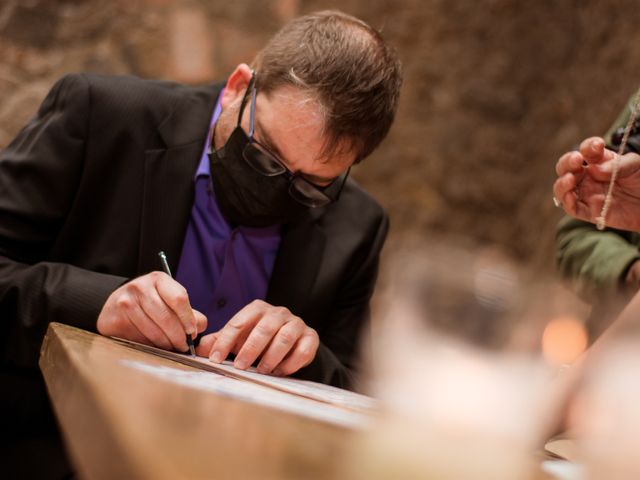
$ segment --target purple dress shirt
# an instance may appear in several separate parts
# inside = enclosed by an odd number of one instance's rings
[[[279,225],[262,228],[238,227],[232,228],[221,213],[218,207],[212,185],[209,160],[207,154],[209,138],[207,138],[195,178],[195,198],[176,273],[176,280],[186,288],[192,307],[206,315],[208,323],[205,333],[217,332],[242,308],[255,299],[265,299],[268,285],[281,239]],[[212,117],[211,128],[215,123],[221,111],[220,101],[222,91]]]

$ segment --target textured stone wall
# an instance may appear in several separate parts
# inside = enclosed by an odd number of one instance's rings
[[[315,0],[207,0],[0,0],[0,147],[6,145],[33,113],[55,78],[74,70],[168,78],[193,83],[222,78],[239,62],[249,61],[268,37],[291,16],[322,8],[340,8],[377,25],[397,48],[405,65],[405,82],[398,119],[388,139],[376,153],[355,170],[354,175],[390,211],[392,228],[387,256],[407,241],[432,241],[463,237],[469,245],[495,244],[517,260],[543,274],[553,271],[553,229],[559,215],[550,202],[553,166],[558,155],[584,136],[603,132],[630,93],[640,82],[640,10],[634,0],[484,0],[478,3],[466,0],[343,0],[339,2]]]

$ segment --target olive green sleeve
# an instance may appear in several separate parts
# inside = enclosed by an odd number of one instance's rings
[[[610,127],[604,136],[605,143],[610,147],[612,143],[611,139],[614,132],[619,128],[624,128],[628,122],[633,107],[633,103],[637,96],[640,95],[640,89],[632,95],[628,100],[625,106],[616,119]]]
[[[638,246],[640,237],[637,233],[625,232],[609,229],[599,232],[593,224],[578,220],[565,216],[559,223],[556,236],[556,260],[558,269],[562,277],[568,280],[576,293],[587,302],[592,303],[597,300],[617,293],[623,282],[628,268],[635,260],[640,258],[640,252]]]

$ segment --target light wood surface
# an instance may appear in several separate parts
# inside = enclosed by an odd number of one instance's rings
[[[197,369],[128,348],[110,339],[65,325],[53,323],[49,329],[42,348],[40,363],[52,401],[73,461],[82,477],[87,480],[120,478],[171,479],[194,478],[328,479],[337,477],[347,444],[356,432],[349,429],[175,383],[130,367],[121,360],[193,372]]]
[[[354,468],[353,445],[368,432],[360,428],[349,428],[283,411],[171,381],[130,365],[138,364],[157,369],[215,375],[171,360],[133,349],[114,340],[61,324],[51,323],[42,348],[40,364],[54,408],[79,476],[84,480],[105,479],[312,479],[358,479],[358,465]],[[534,478],[541,480],[550,478],[540,471]],[[363,457],[356,461],[369,461]]]

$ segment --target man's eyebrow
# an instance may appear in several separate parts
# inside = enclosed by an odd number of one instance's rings
[[[260,143],[263,143],[266,148],[276,155],[280,161],[285,162],[284,157],[267,132],[256,118],[254,121],[256,127],[256,131],[260,133]],[[324,177],[310,174],[302,173],[301,176],[313,183],[326,184],[333,182],[338,177]],[[288,165],[286,162],[285,165],[288,169]]]

